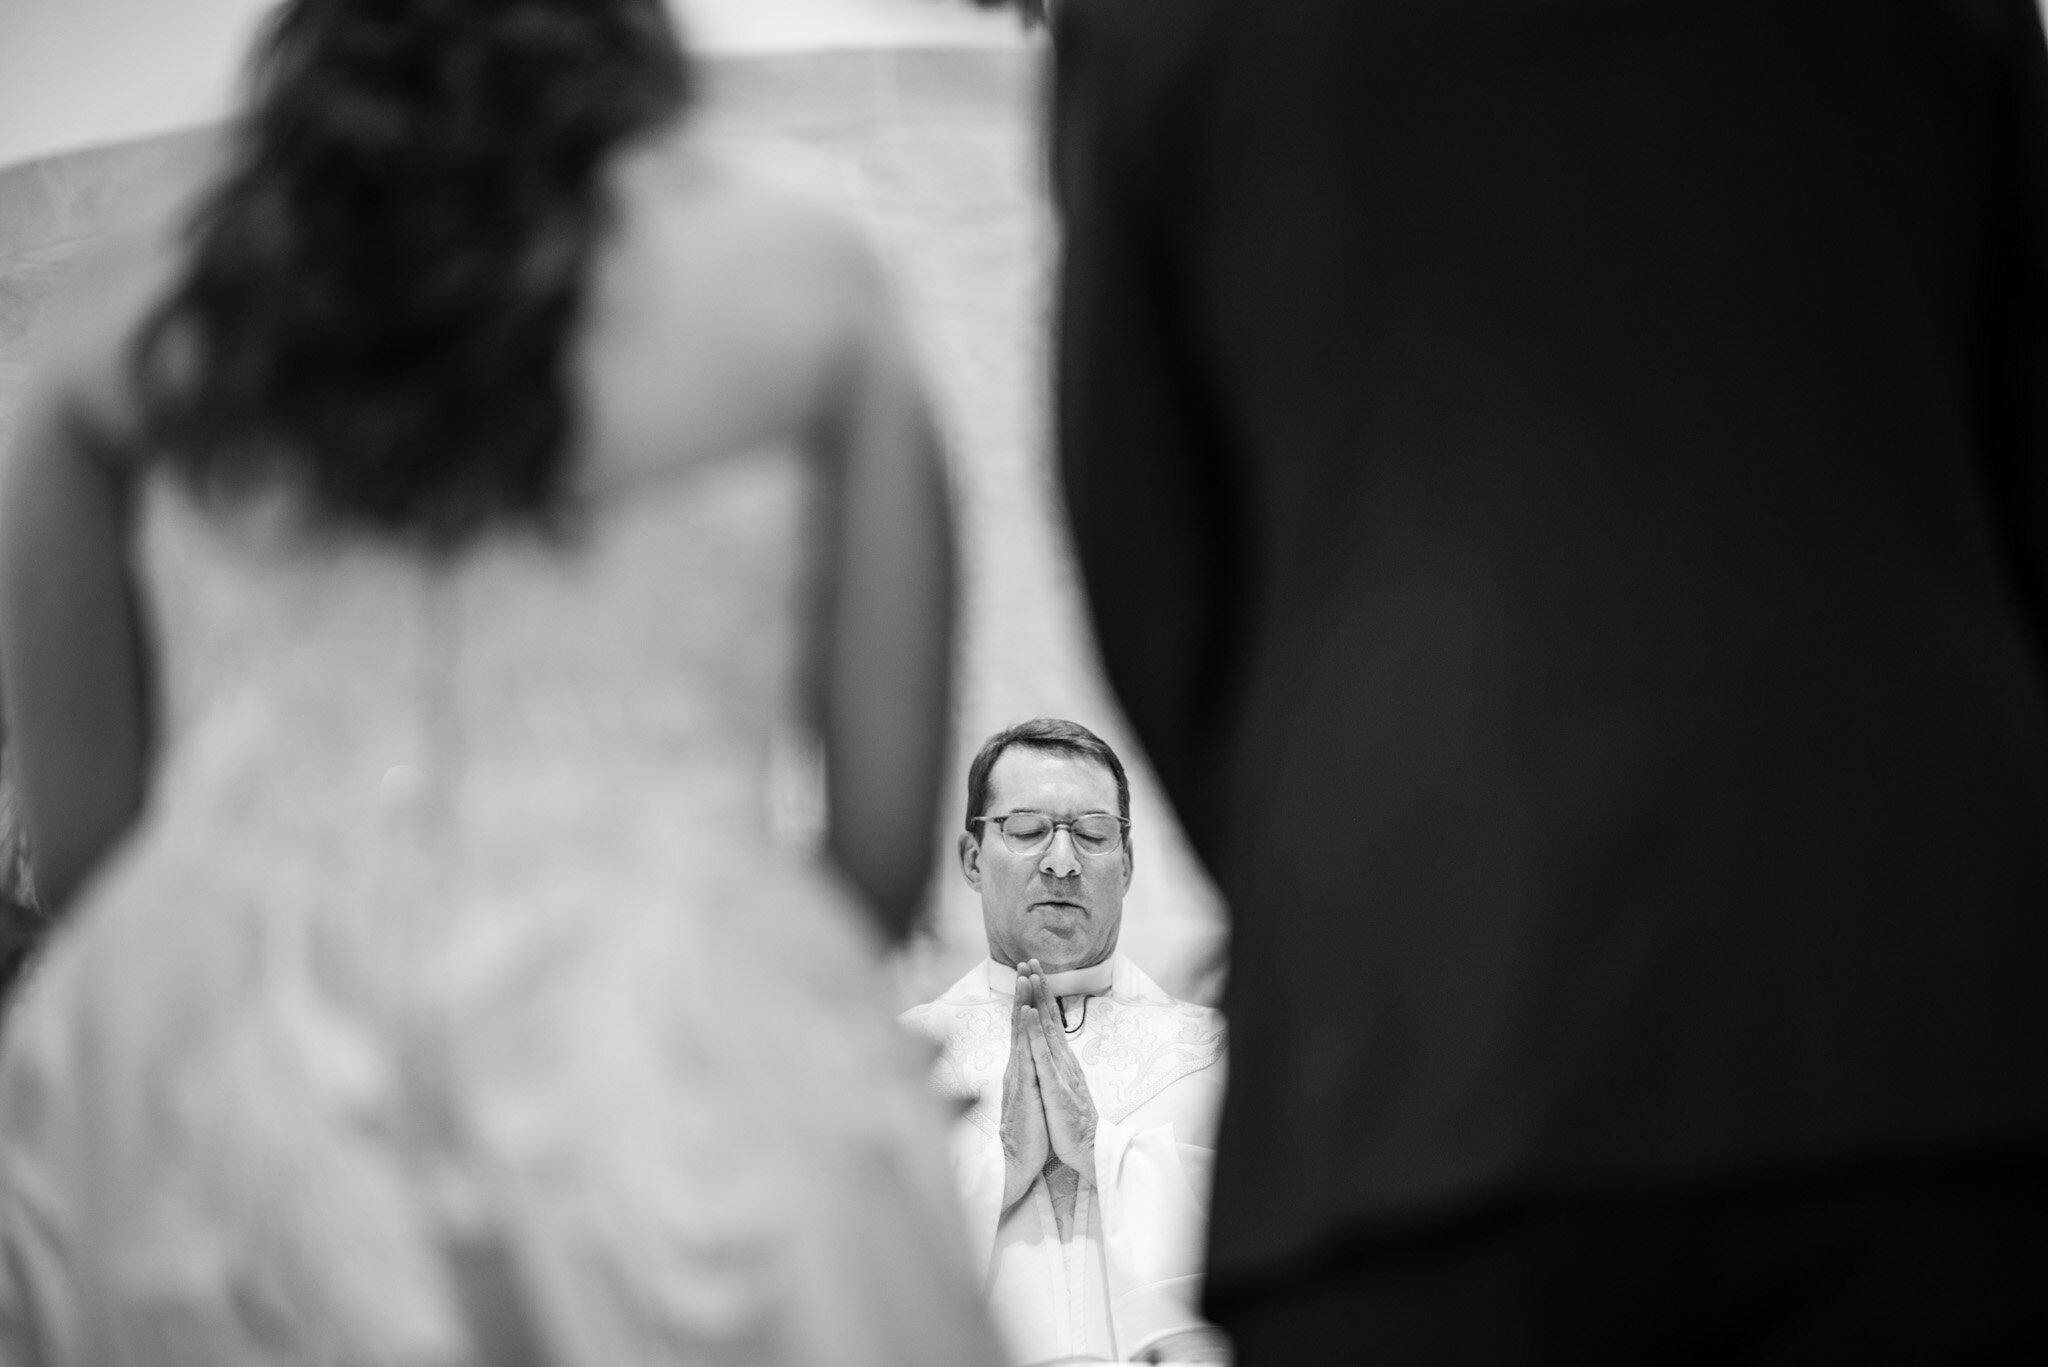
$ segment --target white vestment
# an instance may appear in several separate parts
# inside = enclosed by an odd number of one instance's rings
[[[965,1204],[970,1246],[981,1260],[992,1313],[1017,1363],[1030,1364],[1077,1355],[1124,1361],[1167,1334],[1204,1325],[1198,1306],[1215,1129],[1224,1087],[1224,1027],[1220,1012],[1170,997],[1124,956],[1115,953],[1103,966],[1050,977],[1060,1005],[1097,1111],[1094,1188],[1057,1161],[999,1221],[1006,1172],[1000,1139],[1002,1080],[1008,1057],[1015,970],[984,960],[936,1000],[904,1013],[903,1021],[942,1048],[932,1074],[938,1091],[970,1106],[954,1131],[952,1164]]]

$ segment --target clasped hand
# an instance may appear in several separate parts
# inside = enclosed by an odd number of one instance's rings
[[[1026,1192],[1051,1155],[1056,1156],[1091,1186],[1095,1181],[1094,1144],[1097,1116],[1081,1065],[1068,1043],[1057,1006],[1036,959],[1018,965],[1018,986],[1013,998],[1010,1049],[1004,1074],[1000,1133],[1006,1165],[1003,1210],[1007,1211]]]

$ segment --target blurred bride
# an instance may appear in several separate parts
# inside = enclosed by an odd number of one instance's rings
[[[27,398],[0,505],[0,656],[43,901],[62,921],[0,1049],[0,1359],[10,1364],[972,1364],[996,1361],[958,1231],[932,1107],[875,979],[878,948],[905,928],[925,877],[946,704],[952,562],[937,442],[876,267],[841,223],[706,157],[681,119],[688,74],[658,0],[289,0],[270,23],[224,164],[180,214],[85,267]]]

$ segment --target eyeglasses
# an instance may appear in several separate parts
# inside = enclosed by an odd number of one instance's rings
[[[1036,855],[1049,847],[1056,831],[1063,828],[1068,831],[1075,846],[1082,853],[1095,856],[1109,855],[1121,847],[1128,821],[1106,813],[1089,813],[1067,821],[1057,821],[1042,813],[1019,811],[1003,815],[974,818],[974,824],[993,824],[999,829],[1004,844],[1011,852],[1021,855]]]

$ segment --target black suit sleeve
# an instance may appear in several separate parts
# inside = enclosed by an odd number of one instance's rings
[[[1053,169],[1065,230],[1057,351],[1059,456],[1075,543],[1105,670],[1191,836],[1202,846],[1203,783],[1226,702],[1239,597],[1240,536],[1235,527],[1219,398],[1204,379],[1185,233],[1195,204],[1193,83],[1186,64],[1205,6],[1186,0],[1091,0],[1061,7],[1053,113]]]
[[[2048,659],[2048,49],[2036,0],[2006,0],[1998,14],[1997,159],[1994,170],[1995,248],[1988,286],[1990,296],[1989,443],[1994,489],[2042,656]]]

